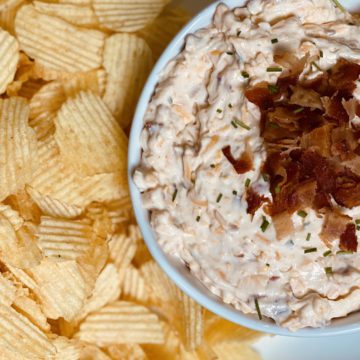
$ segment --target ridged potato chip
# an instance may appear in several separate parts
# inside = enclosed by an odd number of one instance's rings
[[[137,33],[146,40],[154,54],[154,58],[158,59],[163,52],[167,46],[175,36],[190,19],[191,17],[187,12],[179,8],[169,7],[168,5],[164,10],[154,21],[144,28]]]
[[[159,15],[162,10],[171,0],[136,0],[132,1],[128,0],[93,0],[93,6],[96,14],[102,26],[110,30],[118,32],[134,32],[144,27]]]
[[[6,10],[6,9],[14,7],[20,3],[22,1],[20,0],[1,0],[0,3],[0,11]]]
[[[13,210],[10,205],[1,204],[0,202],[0,214],[9,221],[15,231],[19,230],[23,225],[24,224],[24,220],[17,211]]]
[[[0,201],[13,194],[24,187],[26,182],[31,181],[37,156],[37,145],[35,135],[33,131],[28,125],[28,120],[29,108],[25,99],[16,97],[8,99],[0,99],[0,164],[4,164],[0,168]]]
[[[33,278],[30,277],[24,270],[8,265],[7,266],[12,275],[28,288],[32,290],[33,290],[37,287],[36,283]]]
[[[5,306],[9,306],[12,304],[16,297],[16,288],[14,284],[8,279],[1,274],[0,275],[0,304],[4,305]]]
[[[0,304],[0,354],[2,354],[6,351],[11,354],[12,352],[17,358],[32,359],[46,359],[56,355],[56,349],[51,342],[43,332],[30,322],[27,318],[16,311],[11,307]]]
[[[37,267],[30,269],[29,274],[34,280],[36,284],[34,291],[41,303],[43,311],[48,318],[55,319],[62,317],[66,320],[71,321],[79,314],[86,299],[92,291],[93,285],[85,275],[79,264],[75,261],[68,261],[56,262],[45,258]]]
[[[43,14],[35,9],[33,5],[24,5],[17,13],[15,23],[15,31],[21,47],[28,55],[41,65],[47,68],[60,72],[67,72],[71,73],[79,71],[86,71],[95,69],[101,66],[101,61],[105,35],[98,31],[78,28],[68,23],[61,19]]]
[[[136,250],[136,242],[133,241],[133,239],[129,238],[124,234],[114,234],[108,243],[110,259],[118,269],[127,268],[131,262],[135,254]]]
[[[92,27],[96,27],[98,24],[98,20],[91,6],[80,6],[71,4],[53,3],[48,3],[40,1],[34,1],[33,3],[36,9],[37,10],[48,15],[58,17],[72,24],[80,26]]]
[[[80,354],[80,356],[79,360],[112,360],[109,356],[104,353],[101,349],[94,345],[86,344],[84,344],[81,349]]]
[[[145,281],[142,275],[139,270],[132,266],[126,268],[121,270],[120,274],[121,278],[121,283],[122,293],[121,298],[125,300],[135,301],[137,302],[144,303],[148,300],[149,294],[149,290],[146,285]]]
[[[61,337],[56,337],[52,342],[55,347],[57,352],[54,360],[80,360],[81,346],[78,342],[73,340],[69,340],[68,338],[60,336]]]
[[[141,91],[153,64],[151,50],[145,41],[141,38],[133,34],[116,34],[106,39],[105,45],[103,65],[108,75],[108,79],[103,100],[120,124],[124,129],[128,128],[131,122],[138,97]]]
[[[114,231],[121,229],[122,224],[126,224],[133,220],[134,216],[130,197],[126,192],[122,198],[108,203],[106,205],[110,219],[111,219],[114,229]]]
[[[213,346],[213,350],[220,360],[232,360],[236,358],[238,360],[261,360],[260,355],[256,351],[251,348],[251,343],[242,342],[234,341],[224,342],[218,343]]]
[[[56,128],[55,139],[60,149],[61,156],[68,167],[73,167],[75,171],[84,176],[88,176],[105,173],[110,173],[115,171],[126,174],[126,165],[127,141],[126,136],[109,111],[101,99],[97,96],[90,92],[81,92],[73,99],[68,99],[63,105],[58,113],[55,123]]]
[[[126,359],[133,360],[147,360],[148,358],[145,353],[143,349],[139,345],[135,344],[125,344],[121,345],[114,345],[110,346],[106,349],[108,354],[110,355],[112,360],[122,360]],[[162,357],[161,360],[163,360]]]
[[[16,72],[17,66],[19,59],[19,45],[16,39],[6,31],[0,29],[0,67],[2,70],[0,73],[0,94],[4,93],[8,85],[14,78]]]
[[[50,217],[42,216],[37,235],[39,244],[45,257],[54,257],[59,259],[74,260],[83,255],[90,250],[93,233],[92,232],[92,228],[89,222],[81,220],[68,220]]]
[[[100,346],[104,346],[113,344],[136,343],[164,343],[164,336],[162,326],[158,316],[151,312],[145,307],[132,303],[123,301],[118,301],[104,307],[100,310],[89,315],[80,326],[80,330],[75,336],[83,341],[94,343]]]

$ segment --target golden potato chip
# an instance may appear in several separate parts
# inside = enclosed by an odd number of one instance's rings
[[[6,9],[14,7],[20,3],[22,1],[20,0],[1,0],[0,3],[0,11],[6,10]]]
[[[106,349],[112,360],[125,360],[123,359],[132,360],[147,360],[148,358],[145,353],[143,349],[139,345],[135,344],[124,344],[120,345],[112,345],[110,346]],[[162,357],[161,360],[163,360]]]
[[[33,278],[31,278],[27,272],[21,269],[19,269],[10,265],[7,265],[7,266],[9,270],[15,277],[17,279],[28,288],[32,290],[33,290],[37,287],[36,283]]]
[[[139,31],[138,33],[141,37],[145,39],[148,44],[153,52],[155,59],[158,59],[168,45],[175,36],[181,29],[190,19],[191,17],[185,10],[168,6],[164,10],[154,21],[144,28]]]
[[[28,117],[29,109],[26,100],[22,98],[12,98],[8,99],[0,99],[0,163],[3,164],[0,168],[0,202],[11,194],[15,193],[24,187],[26,182],[31,181],[37,156],[37,145],[35,135],[33,131],[28,125]]]
[[[38,92],[43,85],[44,84],[42,80],[29,79],[21,84],[21,86],[17,92],[16,95],[27,98],[29,100]],[[8,92],[8,96],[13,96],[15,95],[10,95]]]
[[[58,329],[58,334],[65,337],[69,338],[73,338],[72,337],[77,330],[77,323],[73,321],[71,322],[69,322],[63,319],[64,318],[60,318],[57,320],[51,320],[56,322]]]
[[[16,231],[11,224],[9,220],[0,214],[0,258],[5,264],[17,267],[23,269],[35,266],[40,262],[42,256],[38,246],[35,234],[35,229],[31,228],[30,223],[24,225]]]
[[[213,349],[218,358],[222,360],[232,360],[236,358],[238,360],[261,360],[260,355],[256,351],[251,348],[251,343],[242,342],[234,341],[230,341],[226,342],[221,342],[214,345]]]
[[[121,229],[122,224],[126,224],[134,219],[134,216],[130,197],[128,194],[124,194],[124,196],[120,199],[107,203],[106,206],[108,210],[108,214],[111,220],[114,230]]]
[[[14,284],[0,273],[0,304],[4,305],[5,306],[9,306],[12,304],[16,297],[16,288]]]
[[[21,47],[27,54],[42,66],[56,71],[73,73],[79,71],[86,71],[97,68],[101,66],[102,54],[105,35],[98,31],[78,28],[68,23],[61,19],[43,14],[38,11],[31,5],[25,5],[17,12],[15,23],[15,31]]]
[[[43,214],[50,216],[68,219],[72,219],[80,216],[83,210],[77,206],[67,204],[55,199],[45,195],[42,195],[37,191],[28,185],[27,191],[33,200],[41,210]],[[1,211],[1,205],[0,207],[0,213]]]
[[[124,268],[128,267],[132,260],[136,251],[136,242],[129,238],[124,234],[114,234],[108,243],[110,259],[118,269]]]
[[[38,239],[39,245],[45,257],[54,257],[60,259],[74,260],[83,255],[90,250],[92,237],[93,236],[91,224],[87,221],[81,220],[68,220],[44,216],[42,216],[37,235]]]
[[[80,356],[79,360],[112,360],[109,356],[104,353],[101,349],[94,345],[87,344],[83,344],[83,345],[80,352]]]
[[[23,225],[24,224],[24,220],[17,211],[13,210],[10,205],[1,204],[0,202],[0,214],[8,220],[12,226],[15,231],[19,230]]]
[[[13,306],[17,311],[23,315],[28,319],[35,325],[40,329],[45,332],[50,332],[50,326],[45,315],[43,313],[39,304],[32,299],[26,296],[18,296],[14,301]]]
[[[157,316],[145,307],[129,302],[119,301],[108,305],[100,310],[89,315],[80,326],[80,331],[74,336],[83,341],[94,343],[100,346],[104,346],[113,344],[136,343],[163,343],[164,339],[163,330],[160,322]]]
[[[121,298],[125,300],[133,301],[137,302],[144,303],[148,300],[149,294],[149,290],[146,285],[145,281],[142,275],[139,270],[132,266],[128,267],[120,270],[121,285],[122,293]]]
[[[106,305],[115,301],[119,298],[121,291],[120,280],[121,280],[118,272],[116,268],[113,264],[107,264],[106,266],[99,275],[96,281],[94,289],[91,296],[87,299],[78,318],[79,319],[85,318],[89,313],[96,311],[100,309]]]
[[[86,299],[92,291],[93,285],[86,277],[79,264],[75,261],[66,261],[58,262],[46,259],[37,266],[32,268],[28,271],[30,275],[36,283],[34,291],[42,305],[42,310],[48,318],[56,319],[62,317],[66,320],[71,321],[79,314]]]
[[[49,3],[38,1],[33,2],[36,10],[51,16],[55,16],[60,18],[72,24],[80,26],[95,27],[98,25],[98,20],[91,6],[80,6],[71,4],[53,3]]]
[[[56,337],[52,342],[56,349],[56,356],[54,360],[78,360],[80,357],[81,350],[81,346],[78,342],[61,336],[62,337]]]
[[[55,139],[60,149],[61,155],[66,165],[73,166],[75,171],[84,176],[89,176],[104,173],[108,173],[116,171],[126,174],[126,164],[127,142],[126,136],[100,98],[90,92],[82,92],[74,99],[68,99],[61,108],[55,121],[56,128]]]
[[[149,47],[143,39],[133,34],[115,34],[106,39],[105,45],[103,65],[108,75],[108,80],[106,85],[105,94],[103,98],[105,103],[123,128],[126,129],[130,125],[138,98],[153,64],[151,51]]]
[[[0,354],[2,354],[6,351],[15,355],[19,358],[30,359],[45,359],[50,358],[56,354],[56,349],[43,332],[34,325],[25,317],[16,311],[11,307],[0,304]]]
[[[4,93],[8,85],[14,78],[16,71],[19,58],[19,45],[16,39],[11,35],[7,31],[0,29],[0,67],[2,70],[0,73],[0,94]]]
[[[159,15],[162,10],[170,1],[168,0],[139,0],[135,1],[123,0],[93,0],[93,6],[96,14],[102,26],[110,30],[118,32],[134,32],[144,27]]]
[[[34,173],[33,180],[29,185],[41,194],[58,200],[67,204],[84,208],[92,202],[96,201],[103,202],[109,202],[117,199],[122,198],[125,185],[121,185],[125,176],[116,173],[102,174],[89,177],[81,177],[76,175],[72,169],[64,166],[60,157],[59,148],[52,136],[43,141],[39,141],[39,161],[37,169]]]

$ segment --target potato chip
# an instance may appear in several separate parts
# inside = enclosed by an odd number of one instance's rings
[[[13,210],[10,205],[1,204],[0,202],[0,214],[9,221],[15,231],[19,230],[23,225],[24,224],[24,220],[17,211]]]
[[[110,356],[112,360],[125,360],[123,359],[132,360],[147,360],[148,358],[143,350],[140,345],[134,344],[125,344],[121,345],[112,345],[107,348],[107,352]]]
[[[92,237],[93,235],[91,226],[88,221],[80,220],[68,220],[55,218],[51,217],[43,216],[40,223],[37,236],[38,236],[39,245],[45,257],[53,257],[61,259],[74,260],[83,255],[90,250]]]
[[[61,108],[55,121],[56,128],[55,139],[60,149],[61,155],[65,163],[72,167],[82,175],[86,176],[117,171],[122,173],[126,173],[126,164],[127,140],[126,136],[100,98],[89,92],[82,92],[74,99],[68,99]]]
[[[54,217],[64,218],[68,219],[72,219],[80,216],[83,210],[77,206],[67,204],[55,199],[45,195],[42,195],[37,191],[28,185],[27,191],[33,200],[41,210],[43,214]],[[1,211],[1,205],[0,207],[0,213]]]
[[[132,260],[136,251],[136,242],[129,238],[124,234],[114,234],[110,240],[108,244],[109,248],[110,258],[114,265],[119,269],[128,267]]]
[[[129,194],[125,194],[122,198],[108,203],[106,205],[108,212],[110,218],[113,225],[115,232],[118,228],[121,229],[121,224],[126,224],[134,219],[131,201]]]
[[[96,14],[102,26],[110,30],[118,32],[134,32],[144,27],[159,15],[162,10],[170,1],[168,0],[138,0],[134,1],[124,0],[93,0],[93,6]]]
[[[128,128],[131,122],[138,97],[141,91],[153,64],[151,51],[149,47],[143,39],[133,34],[115,34],[108,38],[105,43],[104,58],[103,65],[107,73],[108,77],[105,93],[103,98],[105,103],[123,128]]]
[[[57,352],[54,360],[78,360],[80,357],[81,350],[81,346],[77,341],[71,340],[65,337],[56,337],[52,342],[55,347]]]
[[[118,299],[120,295],[121,291],[120,277],[118,272],[115,266],[109,263],[102,271],[99,275],[96,281],[94,289],[91,296],[88,299],[83,307],[82,312],[79,314],[78,319],[84,318],[90,313],[96,311],[100,309],[104,306]]]
[[[109,356],[104,353],[101,349],[94,345],[87,344],[83,344],[83,345],[80,352],[80,356],[79,360],[112,360]]]
[[[1,0],[0,3],[0,11],[6,10],[6,9],[14,7],[20,3],[22,1],[20,0]]]
[[[80,26],[95,27],[98,25],[98,20],[91,6],[79,6],[71,4],[49,3],[38,1],[33,2],[35,9],[45,14],[58,17],[72,24]]]
[[[37,285],[33,278],[31,278],[27,272],[21,269],[8,265],[6,266],[15,277],[17,279],[28,288],[32,290],[34,290],[35,289]]]
[[[19,4],[14,5],[16,6],[8,7],[0,11],[0,27],[8,32],[13,35],[15,34],[14,24],[15,26],[15,17],[17,12],[19,8],[22,4],[21,3]]]
[[[70,261],[56,262],[45,258],[40,265],[29,270],[29,274],[33,278],[37,285],[34,291],[41,303],[43,311],[47,317],[54,319],[61,317],[69,321],[74,320],[79,313],[86,299],[91,293],[93,285],[85,276],[84,272],[76,261]]]
[[[4,93],[8,85],[14,78],[16,71],[17,65],[19,58],[19,45],[16,39],[12,36],[6,31],[0,29],[0,67],[2,70],[0,74],[0,94]]]
[[[57,325],[58,329],[58,334],[65,337],[70,338],[72,338],[74,334],[77,330],[77,323],[73,321],[71,322],[69,322],[63,319],[64,318],[60,318],[57,320],[53,320],[49,319],[49,321],[55,321]]]
[[[191,16],[184,10],[179,8],[170,7],[166,7],[162,13],[154,21],[144,28],[139,31],[138,33],[141,37],[145,39],[148,44],[153,52],[155,59],[158,59],[170,42],[186,23],[190,20]]]
[[[14,284],[0,273],[0,304],[4,305],[5,306],[9,306],[12,304],[16,297],[16,288]]]
[[[48,324],[46,316],[43,313],[39,304],[32,299],[26,296],[18,296],[14,301],[13,306],[17,312],[23,315],[28,319],[36,326],[43,331],[46,332],[50,331],[50,325]]]
[[[230,341],[226,342],[221,342],[214,345],[213,349],[219,359],[224,360],[232,360],[236,358],[238,360],[261,360],[260,355],[256,351],[251,348],[251,343],[242,342],[234,341]]]
[[[2,354],[6,351],[11,352],[17,355],[17,358],[45,359],[50,358],[55,355],[56,349],[43,332],[34,325],[25,317],[16,311],[11,307],[0,304],[0,331],[1,335],[0,340],[0,354]]]
[[[28,117],[29,109],[26,101],[22,98],[12,98],[8,99],[0,99],[0,163],[4,165],[0,167],[0,202],[11,194],[15,193],[24,187],[26,182],[31,181],[37,156],[37,147],[35,135],[32,129],[28,127]]]
[[[80,326],[80,330],[75,336],[81,340],[94,343],[100,346],[104,346],[113,344],[136,343],[163,343],[164,339],[163,330],[160,322],[157,316],[144,307],[130,302],[119,301],[108,305],[100,310],[89,315]]]
[[[122,269],[120,273],[122,293],[121,298],[125,300],[129,300],[138,302],[143,303],[147,301],[149,294],[149,290],[146,285],[145,281],[142,275],[139,270],[132,266],[131,266],[124,269]]]
[[[31,5],[25,5],[18,11],[15,22],[15,31],[21,47],[27,54],[42,66],[60,72],[67,72],[71,73],[79,71],[86,71],[100,67],[101,63],[105,35],[98,31],[78,28],[68,23],[61,19],[43,14],[38,11]]]

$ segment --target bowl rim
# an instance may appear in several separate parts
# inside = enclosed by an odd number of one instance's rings
[[[343,325],[336,325],[336,320],[329,326],[321,328],[306,328],[293,332],[276,324],[259,320],[252,315],[248,315],[222,302],[221,298],[217,301],[208,289],[202,290],[183,274],[172,262],[169,256],[159,246],[150,225],[147,215],[147,211],[143,208],[139,191],[133,181],[132,177],[141,157],[140,134],[143,128],[143,119],[150,100],[158,83],[159,76],[164,68],[174,57],[178,55],[184,43],[186,36],[203,27],[203,22],[210,23],[217,6],[222,2],[231,8],[243,6],[248,0],[223,0],[214,2],[189,21],[170,43],[157,62],[148,78],[138,102],[131,129],[129,140],[128,163],[128,179],[131,199],[136,219],[145,242],[153,258],[172,281],[184,292],[202,306],[221,317],[242,326],[270,334],[293,337],[318,337],[335,336],[355,333],[360,331],[360,321],[350,321],[351,314],[343,318],[351,323]],[[199,281],[192,275],[194,281]]]

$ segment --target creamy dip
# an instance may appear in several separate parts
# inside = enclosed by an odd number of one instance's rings
[[[317,63],[320,69],[330,69],[341,57],[360,64],[360,28],[352,23],[351,15],[344,13],[328,0],[251,0],[246,7],[231,10],[219,4],[211,25],[187,37],[184,49],[164,70],[145,116],[145,125],[141,139],[143,152],[140,164],[134,175],[134,181],[142,193],[143,205],[150,211],[151,223],[159,243],[166,252],[180,259],[209,290],[244,313],[257,313],[256,302],[263,315],[292,330],[310,326],[319,327],[327,325],[332,318],[341,317],[360,309],[360,254],[335,254],[340,249],[337,241],[332,244],[332,256],[323,256],[328,249],[319,236],[324,220],[311,209],[307,209],[307,216],[291,215],[296,230],[292,235],[279,240],[269,216],[260,208],[253,218],[248,214],[244,193],[249,184],[259,192],[271,199],[268,182],[262,177],[261,167],[267,156],[259,130],[260,110],[244,97],[244,88],[263,81],[274,83],[280,74],[266,69],[278,66],[273,58],[276,49],[283,48],[301,58],[308,54],[313,56],[323,52]],[[236,159],[245,151],[252,153],[254,169],[239,176],[221,150],[229,144]],[[305,67],[301,78],[317,77],[318,73],[309,63]],[[345,211],[353,217],[360,218],[360,208]],[[360,86],[353,95],[360,100]],[[332,269],[333,275],[326,274],[327,267]],[[264,227],[264,215],[270,225]],[[311,253],[305,249],[317,249]]]

